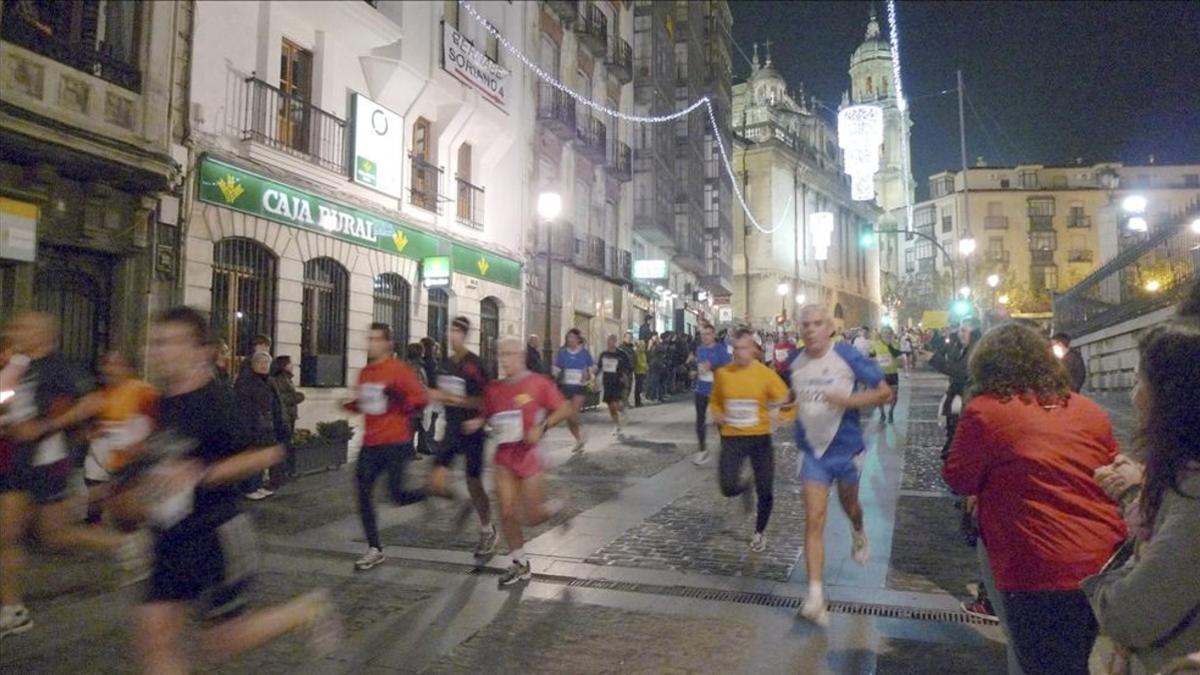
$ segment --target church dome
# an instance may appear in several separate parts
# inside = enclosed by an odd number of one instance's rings
[[[851,67],[857,64],[874,59],[891,59],[891,53],[890,44],[881,36],[879,24],[873,6],[872,9],[864,40],[854,52],[851,59]]]

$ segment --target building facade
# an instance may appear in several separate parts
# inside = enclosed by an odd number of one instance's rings
[[[478,328],[467,341],[493,367],[497,338],[520,333],[524,310],[523,238],[528,217],[532,112],[525,69],[511,68],[495,37],[455,2],[291,2],[237,3],[197,2],[191,87],[192,175],[185,200],[185,303],[210,311],[214,331],[230,345],[236,358],[247,356],[257,333],[274,339],[274,353],[301,363],[299,383],[309,396],[300,410],[300,426],[342,416],[338,404],[366,361],[365,338],[370,322],[390,324],[398,348],[429,336],[445,349],[450,318],[465,314]],[[520,45],[536,20],[536,8],[526,3],[480,3],[477,11],[502,35]]]
[[[1050,311],[1051,294],[1069,289],[1119,253],[1123,246],[1146,235],[1128,227],[1130,218],[1140,216],[1124,210],[1125,197],[1141,196],[1146,204],[1143,216],[1149,231],[1171,222],[1200,195],[1200,165],[1172,166],[1075,163],[1071,165],[974,166],[968,169],[965,194],[962,171],[937,173],[929,178],[930,198],[913,206],[913,229],[935,238],[950,255],[949,260],[928,241],[908,234],[901,238],[900,253],[902,316],[917,319],[925,308],[946,308],[952,290],[968,284],[982,312],[993,308],[1019,314],[1042,314]],[[969,234],[976,242],[975,252],[967,258],[960,253],[958,243]],[[993,290],[985,281],[991,274],[998,276],[999,285]]]
[[[188,110],[189,32],[194,10],[192,2],[138,3],[90,0],[72,3],[0,2],[0,323],[21,309],[34,308],[49,312],[62,322],[62,351],[81,367],[91,369],[102,352],[113,348],[140,362],[149,318],[157,308],[178,299],[180,191],[188,159],[184,145]]]

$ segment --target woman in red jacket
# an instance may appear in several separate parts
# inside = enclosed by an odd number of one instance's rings
[[[1092,477],[1095,469],[1113,463],[1118,450],[1107,413],[1089,398],[1071,393],[1067,373],[1052,353],[1048,340],[1030,328],[1010,323],[984,335],[969,363],[973,397],[964,408],[943,473],[947,483],[957,494],[975,496],[982,539],[1001,599],[1006,630],[1025,675],[1087,675],[1089,654],[1099,629],[1079,582],[1100,570],[1127,533],[1117,508]]]

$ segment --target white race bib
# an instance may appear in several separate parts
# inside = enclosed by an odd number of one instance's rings
[[[451,375],[442,374],[437,377],[437,388],[442,391],[453,396],[462,397],[466,397],[466,382],[463,378]]]
[[[775,359],[777,362],[784,363],[787,361],[789,355],[789,351],[785,349],[775,349]]]
[[[563,372],[563,383],[566,385],[582,385],[583,381],[583,369],[565,369]]]
[[[712,370],[701,370],[698,375],[698,380],[705,382],[714,382],[714,374]]]
[[[893,357],[892,357],[890,352],[885,351],[877,353],[876,359],[878,364],[883,367],[886,367],[891,365],[893,361]]]
[[[759,402],[752,399],[730,399],[725,402],[726,416],[727,422],[730,426],[742,428],[754,426],[759,423]]]
[[[358,398],[358,405],[360,412],[366,415],[381,415],[386,413],[387,407],[386,385],[379,383],[367,383],[359,385]]]
[[[618,372],[619,360],[615,358],[607,357],[602,359],[602,368],[604,373],[609,374],[614,374]]]
[[[149,497],[147,508],[151,522],[161,530],[170,529],[192,513],[194,507],[195,485],[171,494],[154,494]],[[153,476],[154,470],[150,470]]]
[[[489,420],[492,428],[492,434],[498,444],[518,443],[524,438],[523,419],[523,412],[519,409],[495,413]]]

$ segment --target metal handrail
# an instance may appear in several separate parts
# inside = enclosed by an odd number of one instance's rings
[[[344,172],[346,167],[346,121],[313,105],[305,98],[286,93],[271,84],[252,76],[244,80],[247,86],[246,117],[242,137],[277,149],[296,153],[325,168],[338,173]]]

